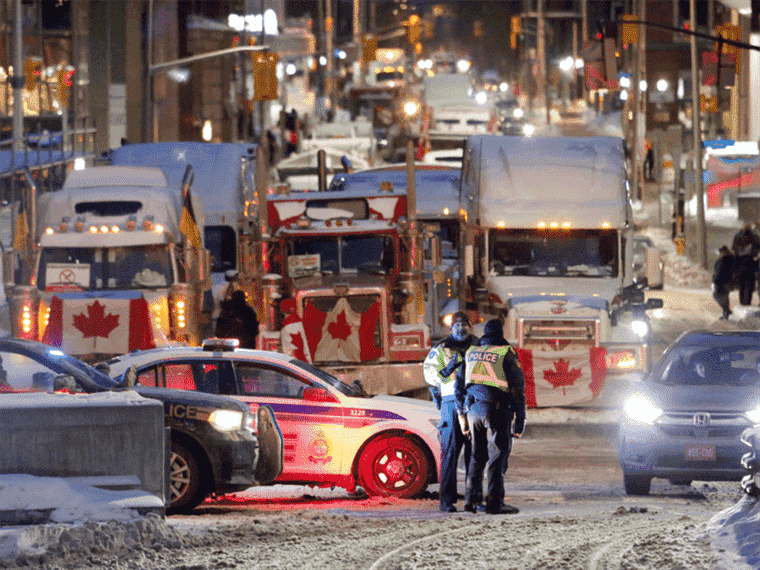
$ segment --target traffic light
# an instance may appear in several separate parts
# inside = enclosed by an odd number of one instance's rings
[[[377,40],[377,37],[373,34],[364,34],[362,37],[362,60],[365,62],[373,61],[376,60]]]
[[[25,88],[30,91],[34,89],[40,79],[42,62],[38,60],[30,58],[25,59]]]
[[[64,69],[59,69],[57,72],[57,88],[59,104],[63,107],[67,107],[70,89],[73,83],[71,79],[74,73],[74,70],[68,71]]]
[[[522,30],[521,20],[521,16],[511,16],[511,29],[510,44],[512,49],[518,49],[518,40]]]
[[[413,45],[417,43],[420,39],[421,31],[421,25],[420,18],[417,14],[413,14],[409,17],[408,24],[408,39],[409,43]]]
[[[254,94],[253,99],[259,101],[270,100],[274,100],[278,98],[278,80],[276,74],[277,63],[279,62],[279,55],[273,52],[267,52],[257,51],[252,53],[253,72],[254,80]]]
[[[637,21],[638,23],[638,15],[623,15],[622,18],[623,22],[621,26],[621,41],[624,46],[638,43],[639,39],[639,31]]]
[[[723,24],[716,26],[716,35],[728,40],[739,42],[742,40],[742,29],[741,25]],[[716,42],[716,51],[718,51],[718,45],[722,45],[722,53],[731,56],[735,65],[734,73],[741,73],[740,47],[735,46],[720,42]],[[724,66],[722,59],[721,66]]]

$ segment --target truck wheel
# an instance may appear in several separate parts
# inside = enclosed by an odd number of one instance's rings
[[[190,511],[202,502],[206,495],[203,491],[200,479],[200,470],[198,462],[190,450],[180,443],[172,441],[170,463],[170,484],[171,502],[167,512],[171,513]]]
[[[358,475],[359,483],[369,495],[393,496],[401,498],[411,498],[418,495],[428,487],[428,460],[424,451],[414,442],[408,438],[399,436],[382,436],[369,443],[361,455],[358,465]]]
[[[651,477],[636,474],[624,473],[624,482],[625,490],[627,495],[648,495],[651,487]]]

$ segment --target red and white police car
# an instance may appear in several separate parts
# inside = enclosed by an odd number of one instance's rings
[[[439,413],[432,402],[393,396],[367,396],[358,382],[350,385],[307,363],[279,353],[236,348],[237,341],[233,339],[207,339],[202,347],[171,347],[135,352],[108,360],[110,375],[118,380],[136,381],[142,385],[195,390],[230,395],[247,403],[253,412],[263,403],[271,407],[282,432],[284,444],[283,471],[273,483],[307,485],[321,487],[340,486],[352,493],[359,484],[368,494],[409,498],[421,494],[429,484],[437,482],[440,464],[440,446],[438,440]]]

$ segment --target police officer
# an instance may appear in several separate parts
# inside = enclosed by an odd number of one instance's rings
[[[439,426],[439,437],[441,448],[440,506],[442,512],[456,512],[457,488],[457,479],[456,472],[459,455],[464,446],[465,468],[470,460],[470,441],[461,431],[457,417],[457,408],[455,398],[455,370],[462,365],[465,352],[471,346],[477,344],[478,338],[469,333],[470,323],[466,313],[458,312],[453,315],[450,335],[432,348],[423,364],[424,377],[430,388],[433,399],[441,413],[441,420]]]
[[[456,375],[456,394],[460,425],[463,433],[469,434],[472,441],[472,453],[468,471],[464,510],[475,513],[483,499],[483,473],[487,468],[488,482],[487,493],[485,497],[485,512],[491,514],[513,514],[520,511],[515,507],[503,504],[504,492],[504,468],[509,451],[512,434],[512,423],[514,418],[514,437],[520,437],[524,428],[525,418],[525,379],[515,351],[503,337],[502,323],[498,318],[487,322],[479,345],[468,349],[465,356],[465,365]]]

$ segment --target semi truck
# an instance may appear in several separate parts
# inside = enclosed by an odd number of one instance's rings
[[[20,214],[35,228],[36,237],[21,271],[6,271],[5,290],[11,313],[12,334],[16,337],[42,341],[60,347],[69,354],[94,362],[112,355],[173,343],[199,344],[208,322],[204,309],[210,295],[209,256],[200,235],[195,242],[185,236],[191,224],[203,222],[202,204],[191,196],[192,169],[187,169],[181,185],[170,186],[160,169],[104,166],[69,172],[61,190],[37,195],[32,176],[25,177],[29,185]],[[8,251],[4,267],[11,268],[17,252]]]
[[[643,284],[633,282],[633,222],[622,139],[611,137],[549,137],[537,139],[515,136],[484,135],[468,137],[464,152],[460,211],[465,229],[462,250],[461,307],[466,308],[473,323],[501,317],[506,337],[516,345],[525,372],[528,404],[535,407],[567,406],[612,407],[630,379],[648,369],[649,359],[647,310],[662,307],[662,299],[644,299]]]

